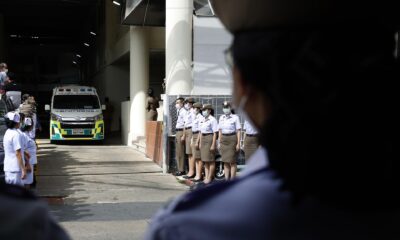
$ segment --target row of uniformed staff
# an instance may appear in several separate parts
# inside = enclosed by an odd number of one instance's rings
[[[208,104],[203,105],[197,102],[195,103],[193,98],[177,98],[176,103],[177,115],[175,144],[176,148],[176,159],[178,171],[174,175],[182,176],[187,179],[192,178],[194,182],[199,182],[204,180],[205,185],[209,183],[213,180],[215,172],[215,157],[216,151],[218,148],[224,167],[225,179],[228,180],[236,176],[237,167],[236,160],[240,151],[241,135],[241,126],[239,117],[233,113],[231,104],[225,101],[222,106],[224,114],[217,120],[214,116],[214,110],[212,105]],[[244,139],[244,147],[245,157],[247,160],[258,147],[257,138],[258,134],[252,126],[245,120],[243,132],[245,130]],[[188,171],[185,176],[184,165],[185,154],[188,154]],[[203,166],[204,168],[204,178],[203,175]]]

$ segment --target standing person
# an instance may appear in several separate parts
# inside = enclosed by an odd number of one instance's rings
[[[240,120],[238,116],[232,113],[231,103],[226,101],[222,105],[224,114],[220,116],[218,128],[219,128],[219,144],[221,159],[224,164],[224,172],[226,180],[230,180],[236,176],[237,166],[237,156],[240,149],[241,127]]]
[[[35,107],[35,103],[31,101],[33,100],[29,94],[23,94],[21,100],[22,98],[22,103],[19,105],[18,112],[23,114],[26,117],[28,117],[32,118],[34,111]]]
[[[106,108],[103,112],[104,119],[105,123],[105,133],[109,134],[112,130],[112,122],[114,110],[113,106],[110,102],[110,101],[109,97],[105,97],[105,101],[104,101]]]
[[[35,100],[34,96],[29,96],[28,100],[27,98],[28,104],[30,104],[32,107],[32,112],[30,117],[28,116],[31,120],[33,125],[28,134],[29,134],[30,138],[34,139],[35,141],[36,137],[36,130],[41,128],[38,120],[37,113],[37,104]]]
[[[146,106],[147,114],[147,121],[157,121],[158,115],[157,108],[159,108],[159,100],[158,98],[154,96],[154,90],[151,88],[148,89],[147,104],[147,108]]]
[[[7,79],[8,81],[7,71],[8,73],[8,68],[6,63],[0,63],[0,93],[1,95],[5,93],[5,91],[4,87],[6,83]]]
[[[26,177],[27,171],[27,167],[24,162],[23,157],[24,152],[23,147],[22,139],[20,134],[18,130],[20,126],[20,115],[14,112],[10,112],[6,114],[5,119],[7,127],[8,128],[4,136],[3,143],[4,151],[5,155],[4,162],[5,182],[9,184],[23,186],[23,181]]]
[[[34,128],[33,120],[30,118],[25,118],[23,124],[21,128],[22,133],[26,143],[26,150],[30,156],[29,160],[30,168],[33,169],[37,163],[37,147],[34,139],[31,138],[31,134],[30,133]],[[26,187],[30,188],[29,187],[34,181],[34,171],[29,171],[31,172],[27,172],[26,178],[23,181]]]
[[[193,113],[193,107],[194,99],[189,97],[185,99],[184,106],[187,113],[185,117],[185,127],[184,131],[185,145],[185,152],[188,156],[188,174],[182,177],[186,179],[194,178],[195,176],[195,161],[193,157],[191,144],[192,142],[192,130],[194,114]]]
[[[183,105],[184,105],[184,99],[179,97],[176,101],[176,105],[175,105],[177,112],[177,119],[175,131],[176,131],[175,143],[176,157],[176,162],[178,170],[175,174],[175,176],[181,176],[185,174],[184,168],[185,152],[185,140],[184,131],[185,123],[185,119],[187,112]]]
[[[201,156],[201,160],[203,161],[205,170],[205,175],[204,184],[208,184],[212,182],[214,178],[215,168],[215,161],[216,141],[218,130],[218,121],[214,118],[213,114],[214,110],[211,104],[204,104],[202,111],[203,119],[200,123],[200,128],[201,134],[199,140],[199,144]]]
[[[193,160],[194,159],[195,161],[195,176],[193,180],[193,182],[199,182],[203,180],[202,170],[203,168],[203,163],[201,160],[201,155],[199,147],[199,142],[201,133],[200,132],[200,124],[204,119],[204,118],[201,112],[202,107],[202,103],[197,102],[193,104],[193,114],[192,135],[191,144]]]
[[[261,146],[249,160],[249,164],[240,177],[186,194],[162,209],[152,221],[146,239],[192,239],[223,240],[261,239],[276,240],[338,239],[345,240],[361,239],[365,240],[400,239],[398,220],[400,216],[399,196],[400,180],[398,126],[398,100],[399,59],[393,53],[397,46],[394,37],[400,23],[396,2],[285,0],[211,0],[213,10],[234,37],[233,45],[226,53],[228,64],[232,67],[233,85],[233,103],[237,106],[236,111],[250,121],[260,133],[259,139]]]
[[[245,155],[245,159],[246,161],[255,153],[259,146],[258,139],[258,132],[248,120],[245,120],[243,128],[245,133],[244,135],[244,139],[243,148]]]

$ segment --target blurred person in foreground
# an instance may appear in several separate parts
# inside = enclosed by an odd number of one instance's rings
[[[175,200],[156,214],[146,235],[147,239],[356,239],[400,239],[398,220],[400,216],[398,147],[398,127],[396,91],[395,85],[399,78],[399,67],[394,52],[396,48],[395,35],[400,16],[394,3],[359,1],[346,2],[329,0],[322,1],[266,0],[243,1],[239,0],[212,0],[213,10],[234,37],[232,46],[227,53],[227,60],[232,66],[234,90],[234,104],[259,131],[261,148],[250,158],[247,170],[235,180],[213,185],[187,194]]]

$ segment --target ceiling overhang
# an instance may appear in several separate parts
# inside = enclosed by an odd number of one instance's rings
[[[165,0],[126,0],[125,5],[122,11],[122,24],[128,25],[145,26],[165,26],[165,10],[166,12],[165,4]]]

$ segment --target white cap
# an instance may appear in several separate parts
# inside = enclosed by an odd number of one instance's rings
[[[24,119],[24,124],[27,126],[32,126],[32,119],[27,117],[27,118]]]
[[[14,122],[19,123],[20,121],[20,115],[18,113],[14,112],[10,112],[6,114],[6,118],[7,118]]]

